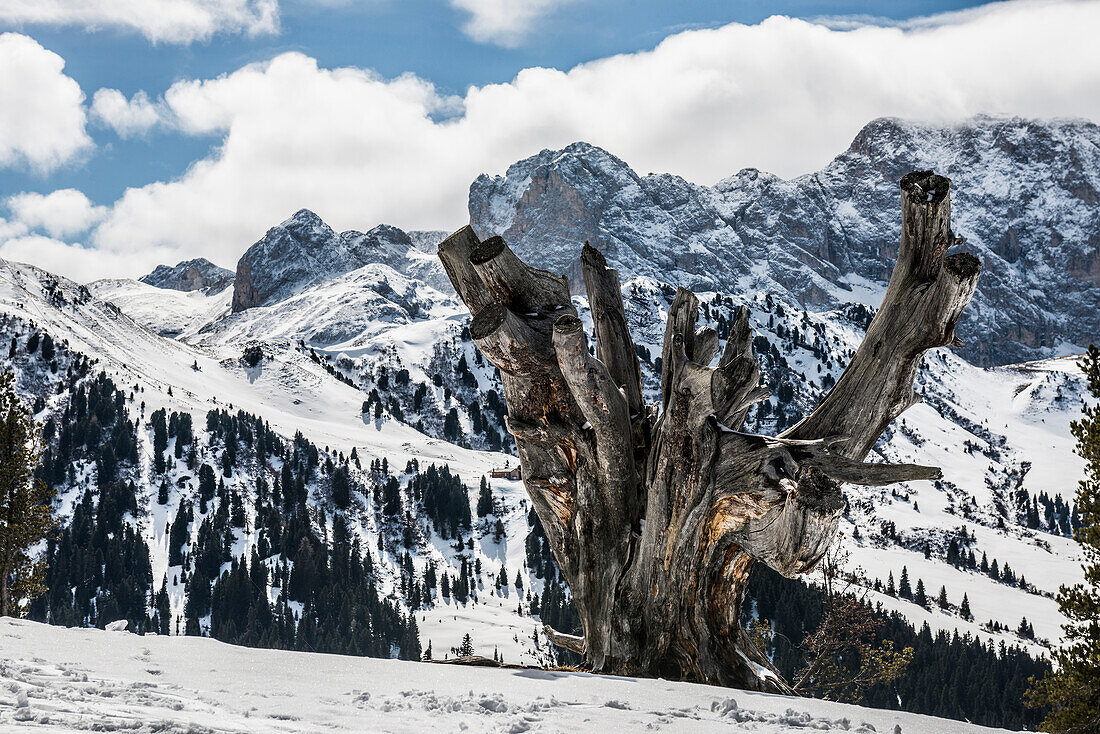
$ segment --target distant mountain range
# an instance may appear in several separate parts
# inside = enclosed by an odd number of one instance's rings
[[[964,356],[978,365],[1003,364],[1079,351],[1100,334],[1100,126],[1084,121],[1044,121],[979,117],[965,124],[943,127],[880,118],[863,127],[848,149],[821,171],[787,180],[750,168],[708,187],[666,174],[639,175],[611,153],[581,142],[514,163],[503,177],[480,176],[470,187],[470,220],[481,237],[500,233],[523,258],[553,271],[567,273],[578,289],[577,252],[586,239],[602,251],[612,265],[627,275],[645,275],[674,285],[733,294],[760,290],[786,294],[812,309],[833,308],[851,300],[876,305],[895,258],[900,234],[898,180],[910,170],[930,169],[952,178],[953,223],[966,248],[981,257],[984,268],[978,289],[960,327]]]

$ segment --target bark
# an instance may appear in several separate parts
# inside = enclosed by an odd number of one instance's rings
[[[473,314],[471,334],[488,359],[501,370],[510,430],[515,437],[526,487],[572,593],[584,631],[580,637],[547,630],[551,643],[582,653],[588,667],[597,672],[658,676],[776,692],[792,691],[740,627],[739,615],[752,566],[759,561],[792,578],[812,569],[832,543],[844,502],[840,483],[879,484],[940,477],[939,469],[924,466],[868,464],[862,461],[888,423],[915,401],[911,384],[926,349],[953,344],[955,326],[975,287],[981,264],[971,254],[945,255],[955,239],[950,230],[949,179],[918,171],[901,180],[902,231],[900,254],[880,309],[845,373],[812,413],[780,436],[759,436],[739,431],[751,405],[767,396],[753,354],[748,312],[741,308],[715,367],[720,341],[711,328],[696,329],[698,299],[680,288],[669,310],[663,347],[661,402],[647,407],[642,400],[639,367],[623,309],[618,275],[587,243],[580,258],[596,339],[594,356],[564,279],[523,263],[498,236],[481,243],[467,226],[440,244],[439,253],[454,287]]]

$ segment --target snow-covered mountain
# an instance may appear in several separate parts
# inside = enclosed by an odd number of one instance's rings
[[[398,228],[380,224],[366,233],[350,230],[338,235],[313,212],[303,208],[285,221],[271,229],[245,252],[237,264],[231,310],[238,312],[292,295],[302,289],[370,263],[382,264],[402,270],[410,266],[415,270],[418,259],[409,257],[410,249],[419,252],[411,236]],[[432,280],[429,274],[424,274],[424,280]]]
[[[188,292],[193,291],[201,291],[208,295],[222,291],[233,283],[233,273],[212,263],[203,257],[181,262],[174,266],[160,265],[152,272],[142,277],[140,281],[155,287],[171,289]]]
[[[496,649],[509,661],[535,663],[552,660],[552,652],[536,632],[538,621],[527,614],[523,595],[513,583],[519,575],[525,592],[543,593],[543,568],[529,565],[527,503],[520,482],[492,480],[493,512],[486,518],[474,514],[461,549],[432,528],[410,485],[423,471],[407,471],[408,465],[447,467],[466,483],[472,508],[480,480],[495,467],[517,462],[513,456],[468,450],[427,436],[384,413],[377,419],[362,410],[367,394],[337,378],[324,359],[292,345],[267,347],[253,366],[243,359],[241,344],[194,345],[158,335],[85,287],[33,267],[0,261],[0,330],[4,343],[14,342],[7,365],[17,371],[20,389],[35,398],[36,418],[59,425],[80,384],[72,365],[89,356],[93,374],[99,369],[123,394],[121,411],[136,426],[137,458],[131,467],[120,454],[120,480],[133,483],[134,507],[126,516],[148,548],[154,592],[167,585],[173,631],[182,631],[186,602],[184,581],[201,541],[201,525],[227,510],[231,496],[242,497],[246,519],[227,552],[224,567],[228,572],[231,559],[247,558],[266,534],[255,489],[262,476],[271,487],[287,459],[250,457],[223,477],[224,498],[202,503],[196,468],[210,464],[221,475],[226,446],[217,434],[201,431],[213,410],[257,416],[288,446],[300,434],[319,451],[319,467],[306,482],[306,508],[313,524],[333,514],[331,471],[325,469],[326,459],[349,467],[353,511],[344,512],[354,538],[371,553],[380,595],[401,604],[402,560],[408,551],[419,579],[432,564],[437,575],[455,578],[467,567],[476,584],[468,601],[444,600],[436,587],[437,602],[417,615],[425,649],[431,642],[440,658],[469,631],[486,655]],[[156,472],[154,413],[160,410],[192,416],[194,462],[185,454]],[[89,453],[60,484],[57,502],[63,525],[72,521],[86,491],[99,495],[102,459]],[[381,490],[390,477],[399,482],[398,508],[407,508],[415,535],[407,542],[384,508]],[[172,564],[172,526],[179,521],[184,504],[193,510],[183,535],[185,565]],[[429,381],[422,401],[445,416],[458,399]],[[162,290],[165,309],[185,303],[176,291]],[[495,582],[503,566],[510,582],[497,589]],[[378,474],[371,466],[383,460],[394,470]],[[38,346],[45,334],[52,338],[49,356]],[[128,281],[135,292],[144,293],[148,286]],[[504,531],[498,538],[493,524],[500,518]],[[120,281],[100,284],[119,292]],[[167,453],[179,442],[169,437]],[[157,497],[166,484],[166,501]],[[346,461],[355,450],[358,462]]]
[[[109,469],[134,497],[121,516],[147,549],[150,591],[165,594],[167,629],[175,633],[193,618],[204,631],[221,622],[210,614],[187,613],[198,567],[208,568],[215,595],[245,567],[273,613],[295,625],[318,610],[294,588],[294,553],[303,532],[335,560],[344,529],[372,571],[371,607],[394,616],[393,654],[407,654],[409,633],[441,657],[469,631],[481,654],[496,652],[510,662],[542,663],[554,655],[537,631],[539,614],[557,614],[566,604],[520,483],[489,477],[491,469],[514,464],[498,377],[469,340],[469,315],[455,296],[434,251],[445,232],[403,232],[390,226],[339,234],[306,209],[270,230],[242,256],[232,288],[184,288],[192,262],[134,281],[114,278],[81,286],[33,267],[0,261],[0,337],[41,422],[109,432],[119,443],[115,466],[94,451],[74,452],[71,473],[53,468],[64,522],[75,522],[86,497],[107,497],[103,478]],[[525,258],[573,275],[580,243],[589,238],[621,269],[627,316],[639,348],[647,400],[655,400],[665,315],[677,284],[700,291],[703,319],[725,338],[737,306],[748,305],[757,338],[753,345],[773,396],[750,413],[749,428],[772,434],[803,416],[840,375],[877,306],[897,236],[896,170],[928,163],[955,175],[954,221],[986,264],[969,329],[972,357],[996,363],[1034,354],[1044,360],[982,368],[945,349],[929,353],[917,384],[925,402],[904,413],[875,448],[881,458],[943,466],[943,481],[879,488],[849,487],[843,531],[854,574],[872,600],[920,625],[1043,654],[1059,634],[1060,617],[1052,597],[1060,584],[1079,579],[1068,499],[1082,470],[1067,425],[1079,412],[1084,386],[1073,359],[1052,356],[1096,333],[1096,313],[1079,313],[1097,296],[1087,256],[1095,216],[1073,203],[1091,196],[1100,164],[1085,156],[1075,185],[1066,169],[1097,129],[1085,124],[983,120],[947,131],[877,120],[824,172],[788,182],[746,171],[711,188],[667,176],[639,176],[605,151],[581,143],[520,162],[502,179],[479,178],[471,188],[470,217],[483,234],[501,232]],[[1014,262],[983,239],[1010,205],[1019,249]],[[97,390],[117,405],[91,423],[74,417],[101,370]],[[465,506],[468,526],[453,528],[430,484]],[[1016,337],[1005,324],[1015,319],[1058,335],[1059,343]],[[1043,192],[1014,186],[1049,179],[1045,212],[1011,203]],[[465,599],[444,593],[443,577],[470,580]],[[1047,170],[1020,149],[1034,145],[1056,157]],[[930,599],[923,606],[900,591],[902,575]],[[1056,247],[1037,243],[1039,224],[1062,237]],[[1071,293],[1079,319],[1054,318]],[[214,496],[201,485],[201,466],[214,469]],[[458,477],[457,487],[438,478],[444,467]],[[1032,178],[1013,178],[1027,163]],[[211,527],[226,535],[211,546]],[[964,593],[973,618],[961,614]],[[481,503],[483,477],[491,498]]]
[[[924,125],[892,119],[876,119],[859,132],[849,148],[821,171],[787,180],[753,169],[743,170],[709,187],[666,174],[639,175],[612,154],[583,142],[543,152],[512,165],[504,176],[480,176],[470,188],[471,223],[481,237],[500,233],[525,259],[580,282],[575,253],[579,243],[589,240],[621,271],[699,290],[787,293],[802,305],[828,309],[847,302],[878,303],[877,294],[890,272],[899,239],[898,180],[910,170],[930,168],[951,178],[954,231],[983,262],[983,275],[958,331],[967,343],[960,353],[979,365],[1004,364],[1081,351],[1100,331],[1100,129],[1089,121],[1036,121],[1013,118],[980,117],[956,126]]]
[[[232,314],[224,293],[198,303],[161,288],[161,300],[143,284],[118,280],[92,283],[79,306],[51,307],[49,293],[85,290],[30,267],[7,265],[8,278],[24,284],[21,294],[5,300],[12,313],[49,313],[51,323],[35,322],[83,353],[98,355],[118,384],[146,384],[147,411],[162,406],[191,411],[199,425],[207,409],[229,405],[263,417],[287,438],[299,431],[319,446],[356,448],[361,461],[386,458],[392,467],[411,460],[450,464],[473,489],[490,469],[514,458],[466,451],[440,439],[486,448],[489,434],[506,443],[502,419],[484,398],[500,384],[462,332],[468,316],[454,298],[378,262],[335,276],[273,303]],[[1029,511],[1017,494],[1068,497],[1082,466],[1072,452],[1068,424],[1079,408],[1083,385],[1072,358],[999,368],[979,369],[944,349],[930,355],[918,386],[926,401],[905,414],[877,447],[881,457],[945,466],[945,480],[884,489],[850,487],[845,531],[855,564],[862,567],[869,588],[906,569],[913,587],[920,579],[931,597],[944,585],[950,605],[945,611],[872,591],[871,596],[919,623],[1024,645],[1038,652],[1058,636],[1060,620],[1052,596],[1060,584],[1079,577],[1064,522],[1040,505],[1038,526],[1027,528]],[[703,318],[722,333],[740,303],[750,305],[760,358],[775,395],[749,418],[756,429],[772,433],[795,421],[837,377],[860,339],[870,313],[860,306],[817,314],[762,293],[745,300],[714,292],[704,294]],[[624,298],[639,345],[656,355],[672,290],[645,277],[624,283]],[[1026,589],[947,561],[951,546],[1009,567],[1026,580]],[[523,497],[520,485],[493,480],[493,486],[509,486],[512,512],[505,524],[524,536]],[[189,328],[173,340],[154,334],[189,314]],[[658,382],[652,359],[642,354],[647,391],[652,398]],[[260,367],[250,368],[240,360],[246,345],[262,347]],[[1024,616],[1033,624],[1038,642],[1014,634]],[[957,609],[965,591],[975,620],[962,620]],[[445,437],[447,414],[457,413],[458,431]],[[379,399],[364,413],[360,404],[373,392]],[[363,537],[376,543],[368,522]],[[982,628],[990,619],[1006,629]],[[111,297],[118,309],[92,295]]]

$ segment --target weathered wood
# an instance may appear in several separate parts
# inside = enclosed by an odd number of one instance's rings
[[[899,255],[882,303],[857,351],[837,383],[811,414],[783,434],[792,437],[810,437],[842,432],[850,439],[841,450],[848,458],[862,459],[889,423],[917,401],[911,388],[922,356],[928,348],[952,345],[955,335],[955,327],[976,286],[982,264],[968,252],[947,256],[946,251],[956,240],[950,228],[950,180],[926,170],[907,174],[901,181],[902,233]]]
[[[622,300],[619,276],[617,271],[608,267],[605,259],[599,251],[586,242],[582,250],[581,263],[588,301],[592,314],[598,359],[605,365],[615,383],[623,389],[632,416],[642,412],[644,405],[642,398],[640,367],[626,320]]]
[[[562,278],[525,265],[498,236],[480,243],[467,226],[440,244],[440,256],[457,291],[474,315],[470,334],[491,362],[501,369],[510,432],[515,436],[527,490],[570,588],[581,620],[582,637],[545,629],[552,643],[584,655],[588,668],[602,672],[660,676],[779,692],[791,690],[740,628],[739,615],[752,565],[760,561],[791,577],[813,569],[833,540],[844,501],[840,483],[882,484],[940,477],[939,469],[912,465],[869,464],[862,461],[886,425],[915,400],[911,384],[925,350],[955,342],[954,327],[974,288],[981,265],[970,255],[945,255],[955,239],[950,230],[949,180],[920,171],[902,179],[902,244],[883,304],[843,376],[810,415],[777,438],[739,432],[752,404],[767,397],[753,352],[748,310],[740,308],[718,362],[719,340],[712,328],[696,328],[699,299],[680,288],[669,308],[663,347],[660,404],[646,407],[642,401],[640,371],[623,308],[618,273],[587,243],[580,258],[594,325],[595,357]]]
[[[583,637],[559,632],[548,625],[544,625],[543,628],[544,633],[551,643],[559,647],[570,650],[580,655],[584,655],[586,651],[585,643]]]

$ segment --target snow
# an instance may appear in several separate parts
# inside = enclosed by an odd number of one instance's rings
[[[37,732],[106,731],[171,732],[318,732],[347,731],[396,732],[452,731],[493,732],[660,731],[664,732],[749,731],[767,734],[802,730],[920,734],[960,734],[1000,731],[934,717],[669,681],[593,675],[568,671],[473,667],[234,647],[207,638],[142,636],[91,629],[68,629],[8,618],[0,619],[0,731]]]
[[[494,384],[483,367],[475,365],[472,345],[456,339],[466,313],[454,298],[380,263],[371,264],[306,288],[280,302],[229,315],[227,295],[208,296],[154,288],[134,281],[101,281],[88,287],[93,296],[111,297],[115,305],[79,295],[81,287],[27,266],[0,262],[0,312],[31,320],[78,350],[96,357],[118,386],[139,386],[146,416],[158,407],[191,412],[198,427],[210,408],[239,408],[262,417],[285,438],[299,430],[317,445],[348,453],[354,446],[364,464],[384,456],[395,469],[416,457],[422,466],[449,464],[474,489],[491,468],[514,462],[514,456],[465,449],[429,436],[391,418],[365,420],[360,411],[365,393],[335,379],[294,344],[300,337],[328,357],[355,361],[351,374],[374,371],[374,364],[408,368],[414,381],[430,381],[435,350],[445,342],[464,348],[483,391]],[[950,486],[916,482],[891,488],[845,487],[853,509],[842,522],[847,546],[868,587],[907,566],[913,587],[920,578],[933,599],[942,584],[954,606],[966,591],[975,620],[872,592],[870,596],[918,625],[1026,647],[1041,655],[1059,638],[1062,619],[1052,598],[1060,585],[1081,579],[1075,546],[1068,538],[1029,530],[1010,520],[1000,529],[997,510],[1016,471],[1027,491],[1070,497],[1084,466],[1072,452],[1069,422],[1079,412],[1081,379],[1073,357],[980,370],[943,349],[926,357],[918,387],[927,401],[902,414],[869,459],[940,465]],[[549,646],[535,635],[538,619],[516,613],[519,599],[513,586],[497,594],[491,579],[505,563],[509,580],[522,570],[526,592],[541,593],[541,582],[524,569],[527,502],[521,483],[493,480],[494,494],[504,499],[505,539],[498,545],[484,528],[473,551],[486,571],[475,603],[456,606],[453,601],[417,613],[422,643],[441,657],[469,631],[482,655],[497,649],[508,662],[536,664],[549,660]],[[781,347],[794,372],[819,386],[826,372],[835,379],[863,333],[835,314],[806,314],[789,304],[776,323],[808,333],[806,324],[821,326],[821,345],[830,362],[801,347],[788,350],[769,322],[773,316],[758,293],[748,298],[755,331]],[[156,485],[146,486],[148,515],[137,520],[150,546],[155,584],[167,573],[174,614],[183,612],[183,586],[173,584],[177,569],[168,568],[166,527],[182,496],[175,473],[168,505],[155,503]],[[625,283],[624,296],[632,333],[658,356],[667,304],[658,282],[640,276]],[[945,535],[962,527],[975,537],[974,552],[1010,565],[1041,593],[1031,593],[944,564]],[[430,560],[454,575],[454,549],[434,535],[413,556],[419,570]],[[268,355],[257,369],[241,366],[241,348],[259,336]],[[381,317],[394,311],[394,294],[415,294],[416,312],[389,322]],[[369,548],[376,545],[378,529],[366,511],[352,527]],[[1013,632],[1025,616],[1039,639],[1026,642]],[[883,521],[896,525],[901,545],[878,538]],[[656,375],[643,369],[648,399],[655,399]],[[243,532],[233,552],[247,552],[255,537]],[[381,574],[392,579],[393,555],[383,554]],[[1008,632],[991,632],[980,627],[990,619],[1008,627]],[[64,293],[68,302],[57,308],[46,291]],[[175,331],[174,324],[188,324],[176,339],[153,333]],[[927,539],[937,552],[925,560],[920,548]],[[577,300],[582,319],[590,317],[583,297]],[[61,513],[67,516],[72,497],[62,497]],[[313,336],[323,332],[340,339],[327,343]],[[971,516],[964,517],[959,508],[973,501]],[[446,410],[440,388],[434,388],[438,406]],[[235,480],[243,488],[252,480],[243,474]],[[965,451],[968,442],[982,450]]]

